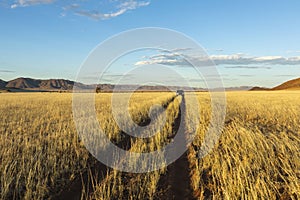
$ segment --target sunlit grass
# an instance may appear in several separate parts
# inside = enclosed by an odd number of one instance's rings
[[[72,94],[45,93],[7,94],[0,94],[0,115],[2,119],[0,123],[0,169],[1,173],[0,178],[0,199],[44,199],[59,192],[63,188],[79,174],[82,170],[86,170],[89,156],[88,152],[78,137],[72,117]],[[111,94],[96,94],[96,111],[101,127],[107,132],[111,139],[120,140],[119,135],[119,130],[110,113]],[[169,93],[150,93],[143,93],[142,97],[138,94],[132,96],[132,102],[139,101],[139,107],[135,104],[131,104],[132,116],[138,116],[139,108],[148,111],[152,104],[166,101],[175,94]]]
[[[194,104],[187,105],[186,128],[187,133],[196,133],[196,137],[188,151],[190,171],[190,178],[195,197],[201,199],[300,199],[300,91],[275,91],[273,92],[226,92],[227,100],[225,125],[220,138],[212,151],[204,159],[199,159],[199,150],[211,118],[210,97],[208,93],[198,93],[197,98],[200,108],[200,118],[195,117],[195,112]],[[64,93],[1,93],[0,98],[0,165],[0,199],[47,199],[57,194],[84,171],[89,171],[89,163],[93,159],[78,136],[73,119],[72,106],[72,94]],[[152,105],[164,105],[166,111],[155,116],[158,121],[163,121],[163,115],[166,114],[166,122],[161,131],[150,139],[132,139],[129,151],[136,152],[149,152],[157,150],[171,142],[170,136],[174,130],[174,121],[178,115],[181,98],[178,97],[171,101],[175,93],[137,93],[132,96],[129,103],[128,110],[134,122],[141,124],[149,121],[149,110],[158,108]],[[100,180],[90,174],[94,191],[82,198],[97,199],[108,199],[113,198],[128,199],[155,199],[160,178],[166,173],[166,167],[160,170],[143,174],[122,173],[112,169]],[[101,93],[96,95],[96,104],[95,109],[100,126],[107,134],[110,139],[117,143],[125,139],[111,112],[111,93]],[[120,103],[115,109],[124,109],[124,105]],[[116,98],[122,98],[122,94],[114,94]],[[186,94],[186,101],[190,95]],[[127,124],[125,120],[120,123]],[[127,127],[130,131],[135,129]]]
[[[256,199],[300,199],[300,193],[300,93],[295,91],[282,91],[280,92],[233,92],[227,93],[227,113],[225,127],[219,141],[209,155],[202,159],[198,159],[198,151],[204,136],[207,125],[205,119],[201,122],[202,126],[198,130],[197,138],[190,149],[190,160],[192,185],[196,196],[200,199],[212,198],[217,199]],[[199,100],[203,102],[209,98],[204,94],[199,94]],[[204,113],[209,111],[202,107]]]

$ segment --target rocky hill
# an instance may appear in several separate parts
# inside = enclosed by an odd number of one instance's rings
[[[298,78],[296,79],[290,80],[283,83],[277,86],[272,88],[256,87],[251,88],[250,91],[262,91],[279,90],[296,90],[300,89],[300,78]]]
[[[296,89],[300,89],[300,78],[296,78],[298,79],[295,79],[285,82],[282,84],[271,89],[274,90],[281,90]]]
[[[7,82],[0,79],[0,89],[2,88],[6,88],[5,87],[7,84]]]
[[[248,91],[267,91],[272,90],[270,88],[260,87],[257,86],[252,88]]]
[[[10,88],[17,89],[38,90],[70,90],[73,88],[74,82],[69,80],[59,79],[40,80],[40,79],[25,78],[21,77],[23,78],[18,78],[7,82],[7,83],[5,86],[5,88],[12,89]]]
[[[119,92],[126,91],[132,91],[137,89],[137,91],[164,91],[182,89],[187,91],[190,90],[198,90],[203,91],[205,90],[200,88],[180,87],[172,86],[168,87],[162,86],[150,86],[146,85],[138,87],[135,85],[121,85],[117,86],[110,84],[98,84],[88,85],[68,80],[60,79],[53,79],[43,80],[39,79],[25,78],[21,77],[7,82],[0,80],[0,89],[12,91],[16,92],[29,91],[62,91],[60,90],[68,91],[72,91],[74,84],[77,87],[84,89],[90,89],[94,90],[96,88],[97,92],[104,92],[121,91]]]

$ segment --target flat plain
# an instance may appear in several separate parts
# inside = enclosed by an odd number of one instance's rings
[[[96,94],[95,110],[101,127],[106,132],[109,139],[119,146],[133,152],[150,152],[161,148],[171,142],[177,131],[179,117],[185,117],[185,126],[187,135],[192,132],[197,135],[182,158],[169,166],[153,172],[138,174],[122,172],[108,168],[104,169],[99,163],[86,149],[82,141],[77,134],[73,118],[71,93],[4,93],[0,94],[0,168],[0,199],[155,199],[159,198],[168,199],[184,198],[193,199],[300,199],[300,91],[264,91],[226,92],[226,116],[221,136],[210,153],[203,158],[199,158],[199,151],[209,125],[211,116],[210,96],[207,92],[197,93],[198,103],[201,107],[199,121],[195,122],[189,114],[189,105],[184,116],[179,106],[184,102],[182,97],[170,92],[163,92],[135,93],[131,98],[128,109],[132,119],[135,123],[144,126],[151,122],[149,111],[153,105],[160,105],[166,110],[161,114],[158,110],[153,120],[161,121],[164,113],[166,117],[164,126],[156,135],[146,140],[127,137],[117,125],[111,112],[111,102],[112,94],[108,93]],[[180,169],[186,178],[178,184]],[[175,187],[176,184],[183,188],[183,192],[179,192]],[[122,93],[116,94],[122,99]],[[197,122],[197,129],[192,129]],[[187,92],[185,99],[190,98]]]

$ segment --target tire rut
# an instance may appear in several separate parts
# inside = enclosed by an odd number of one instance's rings
[[[85,171],[81,173],[68,185],[63,189],[62,189],[60,193],[51,197],[51,199],[64,200],[81,200],[83,195],[88,196],[93,193],[93,179],[95,179],[95,176],[98,181],[102,181],[106,176],[113,169],[111,169],[97,160],[90,154],[89,156],[91,159],[90,163],[93,163]],[[124,149],[125,150],[129,150],[132,144],[132,138],[135,139],[134,137],[130,136],[124,132],[119,132],[122,136],[123,140],[117,143],[118,142],[112,142],[119,147]],[[162,106],[165,108],[167,108],[169,104],[173,102],[175,100],[176,96],[174,96],[174,97],[165,102]],[[141,126],[147,126],[147,124],[151,122],[147,119],[138,125]],[[84,190],[84,195],[83,193]]]
[[[189,200],[195,199],[193,196],[193,191],[191,187],[190,176],[189,162],[188,157],[188,152],[186,151],[183,155],[173,163],[168,166],[166,174],[162,175],[159,181],[158,186],[158,193],[161,194],[156,197],[157,199],[176,200]],[[173,139],[179,130],[180,125],[181,126],[185,127],[185,117],[186,113],[185,102],[184,96],[182,96],[182,100],[177,118],[175,119],[173,127]],[[187,146],[187,140],[185,134],[180,134],[178,139],[184,142],[185,146]],[[183,117],[182,123],[181,125],[181,117]],[[176,149],[173,150],[176,151]]]

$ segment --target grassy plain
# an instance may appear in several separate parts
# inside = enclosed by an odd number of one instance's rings
[[[224,130],[218,142],[212,152],[207,156],[202,159],[198,159],[198,151],[205,135],[205,131],[208,125],[208,121],[207,117],[201,118],[200,127],[197,132],[197,136],[189,150],[189,156],[191,172],[191,180],[194,191],[194,195],[199,199],[213,198],[214,199],[300,199],[300,91],[274,91],[272,92],[231,92],[227,93],[227,111]],[[209,101],[209,97],[205,94],[199,94],[200,105]],[[201,116],[208,116],[211,108],[207,107],[202,107]]]
[[[72,181],[81,173],[87,169],[91,157],[78,137],[73,120],[72,111],[72,94],[65,93],[7,93],[5,94],[0,94],[0,114],[1,118],[0,127],[0,169],[1,173],[0,178],[0,199],[43,199],[48,198],[57,193]],[[117,141],[121,139],[117,125],[113,119],[110,111],[111,93],[96,94],[96,112],[102,128],[106,131],[111,139]],[[154,104],[163,104],[175,95],[172,93],[145,93],[132,95],[132,102],[135,102],[135,97],[139,103],[138,109],[136,103],[130,103],[129,107],[131,115],[135,117],[141,114],[139,109],[144,110],[148,110]]]
[[[199,159],[198,154],[210,120],[211,114],[209,93],[197,93],[201,113],[196,138],[188,150],[188,157],[190,172],[190,184],[193,190],[193,195],[197,199],[300,199],[300,91],[263,91],[261,92],[227,92],[227,110],[224,129],[221,136],[214,149],[204,159]],[[90,162],[95,162],[78,137],[72,117],[72,94],[64,93],[1,93],[0,98],[0,199],[47,199],[58,193],[84,172],[89,170]],[[82,198],[95,199],[121,198],[126,199],[152,199],[157,195],[161,197],[163,192],[158,183],[162,176],[167,172],[165,168],[158,171],[144,174],[136,174],[122,173],[111,169],[100,181],[95,177],[90,177],[93,182],[93,193],[84,193]],[[178,115],[181,97],[174,98],[174,93],[138,93],[132,96],[128,109],[135,123],[143,123],[149,119],[148,112],[152,105],[156,104],[165,106],[167,119],[164,127],[158,135],[149,140],[131,140],[130,151],[141,152],[149,152],[157,149],[169,142],[174,130],[174,122]],[[124,139],[110,111],[111,93],[96,94],[96,112],[102,128],[108,132],[109,138],[117,143]],[[186,126],[187,132],[193,129],[187,112]],[[158,121],[161,116],[157,115]]]

